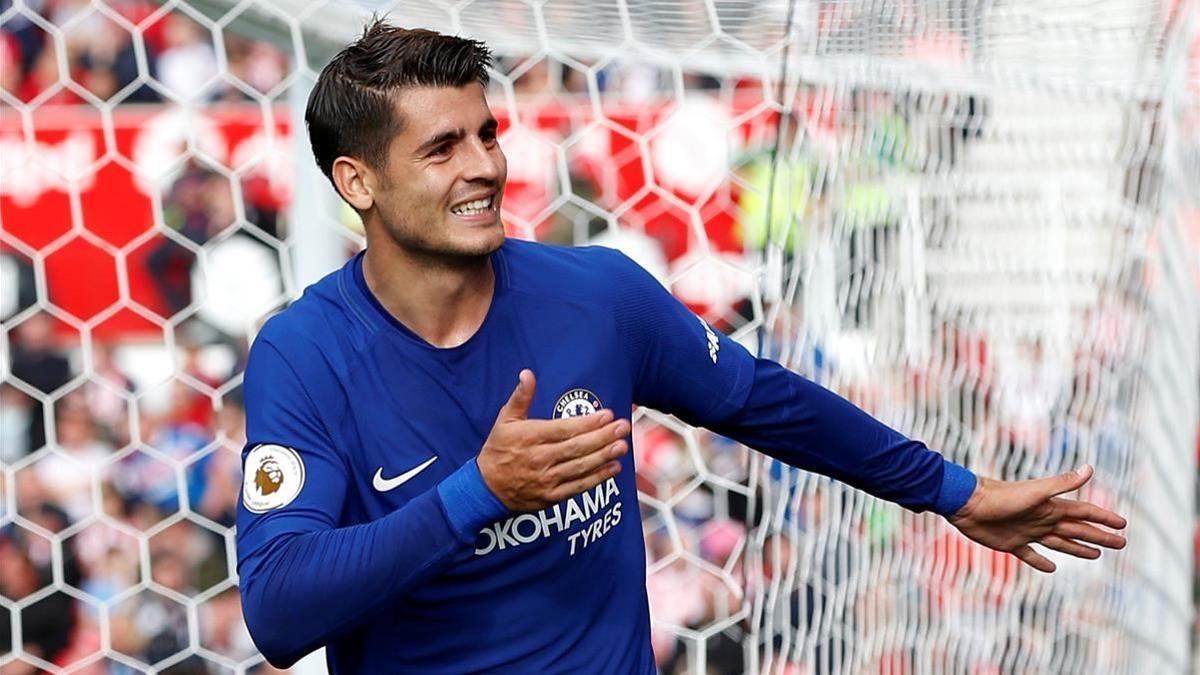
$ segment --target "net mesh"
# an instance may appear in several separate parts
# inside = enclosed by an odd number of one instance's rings
[[[1190,661],[1200,322],[1200,9],[1188,2],[1122,0],[862,2],[665,0],[344,3],[99,0],[88,2],[0,1],[0,497],[0,670],[7,672],[242,672],[267,670],[240,621],[232,530],[244,426],[239,384],[247,346],[263,319],[364,244],[358,223],[341,208],[311,160],[298,115],[317,71],[377,11],[402,24],[483,38],[499,55],[490,92],[510,167],[504,214],[510,235],[566,244],[598,243],[624,249],[709,322],[984,475],[1011,479],[1044,476],[1090,461],[1098,471],[1083,497],[1131,516],[1130,549],[1085,563],[1054,556],[1061,572],[1049,578],[966,542],[936,516],[911,514],[822,477],[790,468],[654,410],[636,411],[634,432],[656,659],[662,673],[1185,673]]]

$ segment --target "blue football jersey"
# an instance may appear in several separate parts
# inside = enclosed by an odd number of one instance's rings
[[[496,288],[491,307],[477,333],[459,347],[436,349],[395,320],[370,293],[363,279],[361,255],[310,288],[297,302],[267,323],[254,343],[245,379],[248,432],[245,490],[237,528],[242,585],[264,583],[254,576],[272,546],[300,534],[373,523],[425,496],[437,498],[436,486],[477,455],[524,367],[538,377],[530,418],[557,418],[607,408],[628,419],[635,401],[680,414],[697,423],[725,418],[746,399],[752,365],[751,355],[676,303],[657,281],[612,249],[557,248],[509,239],[493,256]],[[455,535],[434,502],[408,540],[363,543],[372,546],[447,547],[451,549],[418,583],[380,584],[369,610],[354,612],[336,632],[312,636],[304,651],[326,643],[333,673],[438,673],[489,672],[654,673],[645,581],[645,555],[630,452],[620,474],[590,491],[537,513],[508,514],[479,528],[468,540]],[[339,594],[314,588],[323,598],[311,611],[320,612],[339,602]],[[321,563],[331,568],[367,551],[346,550]],[[648,331],[677,331],[670,344],[657,345]]]
[[[603,248],[561,248],[510,239],[492,255],[496,286],[492,303],[478,332],[457,348],[435,348],[394,319],[367,290],[360,255],[307,290],[301,298],[266,324],[252,346],[245,378],[247,437],[237,535],[240,582],[246,621],[259,648],[276,665],[286,665],[324,644],[332,673],[655,673],[645,581],[645,556],[631,451],[621,459],[623,471],[595,488],[534,513],[509,513],[485,488],[474,460],[525,367],[538,377],[530,418],[561,418],[606,408],[628,419],[635,404],[649,406],[730,435],[800,466],[815,468],[913,508],[951,512],[966,502],[975,478],[914,441],[906,440],[842,400],[771,362],[761,361],[687,310],[651,276],[619,252]]]

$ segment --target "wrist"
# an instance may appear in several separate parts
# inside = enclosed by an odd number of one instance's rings
[[[986,494],[990,488],[991,479],[980,476],[977,479],[977,485],[966,502],[956,511],[945,516],[953,524],[958,524],[973,517],[978,510],[980,504],[985,498]]]
[[[476,458],[472,458],[438,485],[437,489],[446,511],[447,516],[457,533],[463,537],[474,537],[481,528],[510,513],[509,509],[498,499],[485,482],[478,466]]]
[[[508,501],[501,496],[501,491],[497,489],[494,483],[494,478],[489,481],[489,474],[495,475],[496,470],[494,464],[488,463],[482,453],[473,461],[476,465],[479,478],[485,489],[489,492],[503,505],[507,512],[512,512],[515,510],[508,505]]]
[[[943,475],[939,491],[932,508],[935,512],[947,517],[957,516],[979,491],[981,481],[975,474],[964,467],[948,460],[943,459]]]

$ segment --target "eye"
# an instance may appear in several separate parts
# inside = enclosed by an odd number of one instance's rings
[[[445,143],[440,145],[436,146],[430,151],[428,156],[433,157],[445,156],[450,153],[451,147],[449,143]]]
[[[496,130],[492,128],[481,130],[480,137],[484,143],[490,145],[496,142],[497,138]]]

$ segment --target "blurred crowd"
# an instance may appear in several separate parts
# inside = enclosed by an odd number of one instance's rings
[[[150,0],[27,0],[21,4],[26,10],[12,13],[0,27],[0,87],[23,102],[58,103],[110,102],[115,103],[145,103],[149,102],[206,103],[244,100],[273,92],[287,74],[286,53],[268,42],[246,38],[231,30],[213,30],[212,23],[183,3],[169,10]],[[518,95],[585,93],[591,88],[618,94],[627,101],[645,100],[676,85],[667,70],[643,65],[613,63],[595,70],[592,81],[586,71],[549,58],[509,58],[499,59],[498,70],[508,74]],[[682,85],[691,90],[716,88],[720,83],[712,76],[684,72]],[[755,43],[770,38],[755,33],[749,16],[724,16],[725,23],[746,24],[740,38]],[[640,29],[671,35],[672,21],[651,15]],[[519,30],[528,17],[519,12],[503,16],[510,29]],[[0,0],[0,14],[13,9],[15,0]],[[766,14],[779,13],[781,8],[773,6],[759,10]],[[221,40],[225,62],[221,68],[217,42]],[[703,13],[705,5],[696,1],[692,9]],[[569,30],[588,30],[587,26],[573,24]]]
[[[4,419],[3,463],[13,469],[16,512],[32,525],[10,523],[0,529],[0,594],[18,603],[25,652],[62,667],[88,657],[100,649],[100,603],[107,603],[112,650],[146,664],[170,665],[162,673],[208,673],[212,665],[195,655],[178,657],[189,645],[187,603],[196,603],[201,647],[236,664],[257,655],[241,620],[239,599],[232,580],[232,529],[241,475],[239,453],[244,440],[244,416],[237,390],[218,389],[233,373],[213,374],[200,367],[200,345],[181,340],[177,375],[148,391],[137,389],[113,359],[112,345],[96,344],[89,355],[63,349],[56,337],[53,317],[38,312],[21,322],[10,335],[12,374],[23,383],[0,385],[0,418]],[[0,654],[9,650],[11,615],[0,612]],[[105,673],[137,672],[110,661],[76,672]],[[4,673],[38,672],[37,664],[13,663]],[[46,445],[48,425],[53,434],[49,452],[28,454]],[[81,361],[89,362],[88,377],[81,377]]]
[[[828,625],[846,612],[874,620],[877,633],[907,630],[906,615],[919,607],[929,621],[983,621],[997,606],[975,604],[982,594],[1013,598],[1009,609],[1024,618],[1010,635],[983,634],[940,655],[948,672],[989,672],[990,664],[1022,657],[1062,664],[1055,672],[1097,672],[1104,669],[1092,637],[1071,630],[1048,642],[1056,626],[1086,626],[1099,608],[1129,601],[1116,578],[1076,567],[1070,573],[1089,587],[1089,602],[1070,601],[1049,585],[1036,595],[1017,590],[1016,559],[966,544],[946,528],[887,507],[828,479],[804,474],[770,458],[761,459],[758,491],[746,490],[752,468],[751,452],[704,429],[689,432],[644,420],[634,428],[638,486],[645,496],[643,514],[651,574],[647,583],[656,624],[652,639],[661,672],[682,674],[697,658],[698,643],[675,636],[679,627],[699,632],[715,625],[729,626],[703,642],[708,674],[741,673],[747,633],[760,620],[759,659],[796,662],[779,672],[810,673],[817,663],[834,663],[862,647]],[[1087,499],[1111,508],[1130,501],[1134,435],[1130,427],[1131,383],[1122,371],[1139,304],[1127,293],[1107,292],[1085,318],[1087,340],[1064,359],[1033,338],[1018,342],[1016,354],[997,356],[993,339],[964,316],[948,318],[940,324],[930,360],[900,368],[879,367],[865,376],[845,367],[816,340],[810,340],[792,365],[895,427],[915,428],[912,435],[984,475],[1014,480],[1049,475],[1089,463],[1120,482],[1091,486]],[[862,672],[918,673],[925,647],[898,645],[873,654]],[[731,621],[742,608],[743,593],[765,613]],[[761,552],[745,551],[755,525],[763,525]],[[768,337],[767,353],[789,339],[781,334]],[[904,570],[916,570],[916,586]]]
[[[83,0],[31,0],[21,3],[28,12],[15,12],[13,0],[0,0],[0,13],[10,14],[0,27],[0,88],[26,103],[53,104],[96,102],[127,103],[177,102],[197,104],[247,100],[272,91],[286,75],[287,63],[284,53],[268,43],[249,39],[230,31],[213,32],[200,18],[180,9],[169,11],[149,0],[107,0],[102,4]],[[222,40],[226,64],[220,70],[215,40]],[[131,31],[137,31],[145,38],[138,42]]]
[[[207,104],[250,100],[263,94],[274,94],[288,72],[287,55],[269,42],[250,39],[229,30],[215,31],[201,15],[188,11],[186,3],[169,12],[150,0],[106,0],[102,4],[83,0],[30,0],[21,3],[29,12],[14,12],[0,27],[0,88],[24,103],[53,104],[170,102],[188,104]],[[510,74],[515,94],[522,96],[589,92],[588,73],[551,59],[502,58],[497,69]],[[596,71],[594,86],[634,101],[646,99],[673,85],[666,70],[646,66],[614,64]],[[719,84],[715,78],[688,72],[683,85],[691,89],[715,88]],[[0,14],[14,9],[14,0],[0,0]],[[218,44],[223,49],[225,64],[219,67]]]

